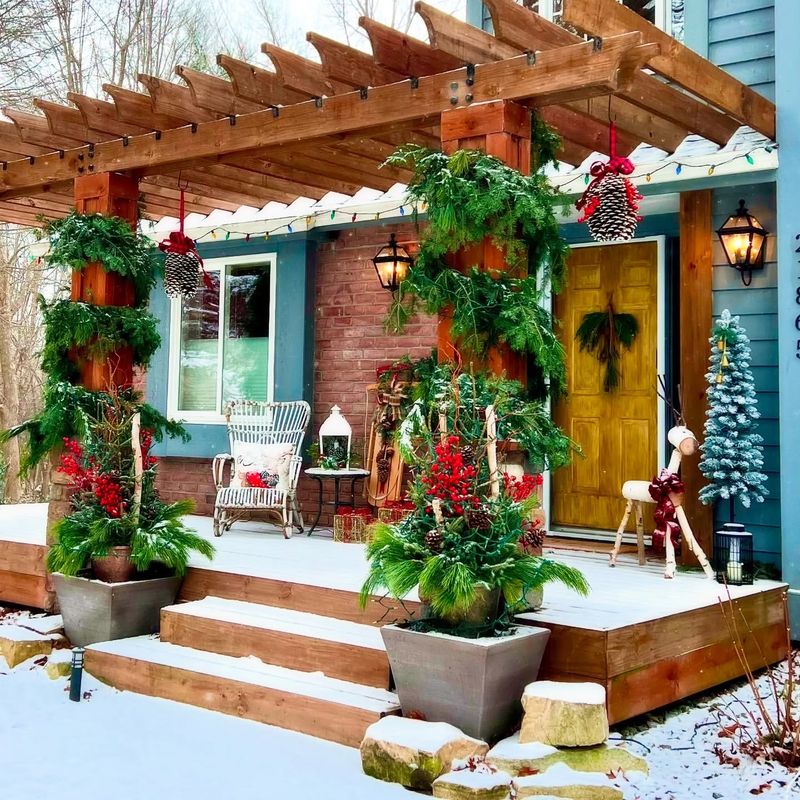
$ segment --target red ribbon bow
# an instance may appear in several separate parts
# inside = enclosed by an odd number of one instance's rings
[[[676,518],[676,508],[671,499],[670,495],[681,495],[685,493],[685,485],[676,473],[663,469],[658,476],[653,478],[648,487],[648,491],[651,497],[656,503],[656,509],[654,513],[655,529],[652,539],[653,546],[659,548],[665,547],[667,533],[669,533],[673,545],[677,547],[680,543],[681,530]]]
[[[617,139],[616,124],[611,121],[609,135],[609,160],[605,162],[597,161],[592,164],[589,171],[594,178],[575,205],[578,210],[582,210],[584,206],[593,194],[593,190],[607,174],[629,175],[633,173],[635,166],[629,158],[617,155],[616,151]]]

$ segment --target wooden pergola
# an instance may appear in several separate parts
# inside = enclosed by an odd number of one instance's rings
[[[140,74],[145,93],[105,84],[109,100],[69,93],[69,105],[34,99],[39,114],[7,108],[2,111],[12,122],[0,122],[0,220],[28,225],[65,215],[75,204],[74,182],[92,174],[124,173],[137,183],[140,214],[154,220],[177,214],[180,187],[186,187],[186,211],[204,213],[247,205],[259,207],[270,201],[290,202],[300,196],[318,199],[331,190],[351,195],[363,186],[383,190],[410,177],[404,169],[379,166],[398,144],[413,142],[439,148],[443,139],[491,148],[492,125],[509,123],[510,116],[496,114],[497,104],[514,103],[533,110],[563,136],[562,161],[577,165],[593,152],[607,150],[609,118],[616,121],[621,149],[630,152],[642,141],[670,153],[692,132],[723,146],[742,124],[775,138],[775,109],[772,103],[613,0],[565,0],[564,22],[591,37],[588,41],[509,0],[485,0],[495,28],[493,36],[419,1],[416,8],[428,27],[429,44],[363,17],[360,21],[372,44],[371,55],[314,33],[307,37],[319,53],[319,64],[267,43],[261,47],[276,69],[272,72],[221,53],[216,60],[230,80],[177,65],[180,83]],[[463,123],[442,127],[442,120],[459,114]]]

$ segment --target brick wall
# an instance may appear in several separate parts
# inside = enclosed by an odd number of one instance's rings
[[[413,243],[417,237],[414,225],[409,224],[358,228],[341,231],[337,239],[321,244],[318,250],[315,311],[314,398],[310,434],[314,437],[333,404],[338,404],[352,426],[356,448],[364,453],[365,416],[372,411],[367,405],[366,387],[375,381],[375,368],[408,354],[413,358],[428,355],[436,340],[436,322],[429,318],[421,318],[412,322],[401,336],[387,335],[383,329],[383,322],[390,300],[390,294],[380,286],[371,259],[394,231],[400,243]],[[194,498],[199,514],[213,514],[214,489],[209,461],[205,459],[169,458],[162,461],[158,485],[165,500],[172,501],[186,497]],[[315,482],[301,478],[298,495],[308,525],[316,512],[317,490]],[[330,516],[325,514],[320,524],[330,524]]]

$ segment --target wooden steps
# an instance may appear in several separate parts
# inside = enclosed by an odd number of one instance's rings
[[[379,628],[372,626],[294,610],[208,596],[202,600],[172,606],[161,610],[161,641],[236,657],[254,656],[265,662],[290,669],[311,672],[321,671],[330,677],[381,688],[389,687],[389,666]]]
[[[86,653],[86,668],[89,673],[116,688],[178,701],[304,733],[354,747],[359,745],[368,726],[385,715],[400,713],[396,696],[388,691],[307,672],[266,664],[255,658],[238,658],[159,641],[156,637],[137,637],[88,646]]]

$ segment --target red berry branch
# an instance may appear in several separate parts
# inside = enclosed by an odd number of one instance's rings
[[[425,495],[432,500],[436,498],[441,499],[443,511],[452,515],[461,515],[469,508],[477,508],[480,504],[480,500],[474,493],[474,484],[477,474],[476,467],[471,464],[465,464],[458,436],[450,436],[434,448],[436,459],[430,467],[429,474],[421,478],[422,483],[427,487]]]

